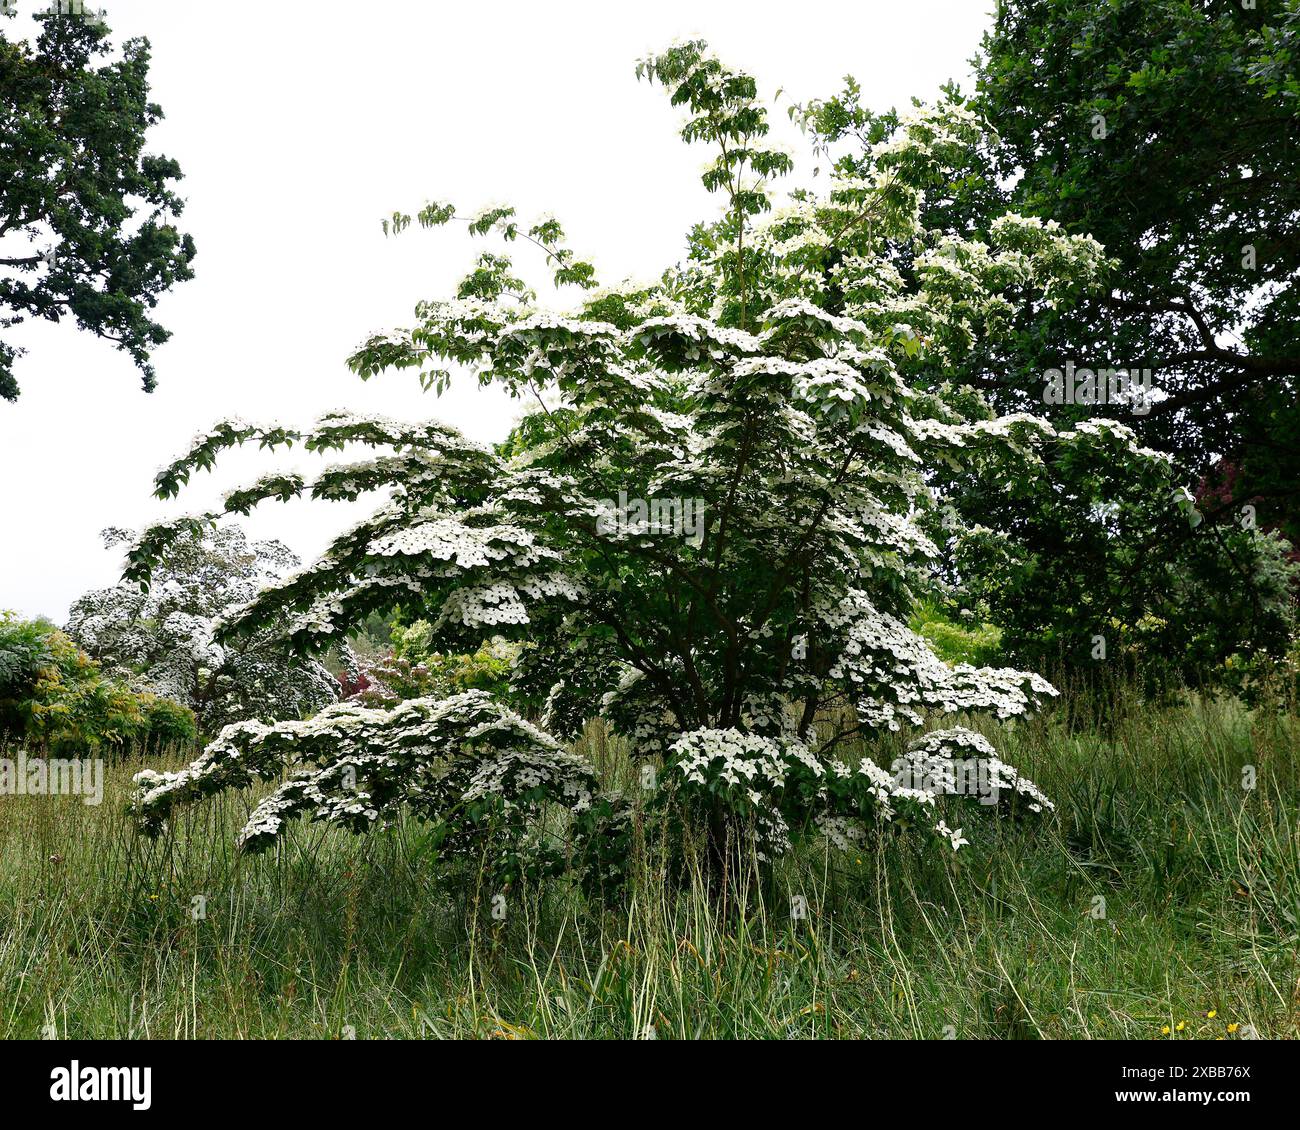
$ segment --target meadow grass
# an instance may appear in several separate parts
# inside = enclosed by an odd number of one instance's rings
[[[190,811],[156,844],[137,837],[124,810],[133,764],[110,765],[104,804],[93,808],[76,798],[0,797],[0,1035],[9,1038],[381,1038],[385,1037],[716,1038],[1292,1038],[1300,1022],[1300,719],[1227,702],[1195,699],[1159,710],[1137,702],[1111,715],[1106,734],[1064,726],[1062,710],[1003,735],[1005,755],[1057,800],[1053,819],[1012,824],[969,808],[961,820],[971,844],[955,854],[925,830],[893,836],[850,856],[807,847],[783,863],[771,884],[725,901],[665,884],[642,862],[625,903],[602,907],[588,902],[568,883],[507,891],[504,920],[491,916],[493,891],[478,875],[439,868],[420,826],[407,820],[364,839],[305,825],[294,830],[277,855],[239,858],[231,846],[254,798],[230,796]],[[597,725],[582,743],[607,777],[628,774],[625,758]],[[190,909],[205,896],[207,917],[196,921]]]

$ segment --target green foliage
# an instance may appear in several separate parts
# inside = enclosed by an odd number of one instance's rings
[[[215,736],[225,724],[255,717],[294,718],[310,714],[337,698],[339,685],[324,664],[300,661],[288,653],[274,628],[233,648],[215,644],[211,636],[220,617],[253,597],[266,582],[279,579],[298,565],[298,558],[277,540],[250,541],[238,526],[194,532],[187,526],[174,544],[150,592],[128,583],[88,592],[72,604],[65,630],[75,642],[103,664],[107,673],[194,709],[204,735]],[[132,544],[131,534],[118,528],[103,531],[106,545]],[[337,662],[350,669],[356,662],[344,640],[333,650]],[[238,491],[227,497],[230,506],[241,506]]]
[[[51,638],[54,628],[49,621],[41,619],[29,621],[19,620],[12,612],[0,612],[0,694],[10,697],[34,680],[36,671],[55,663],[51,647]]]
[[[442,698],[470,690],[483,690],[497,696],[505,695],[509,687],[513,663],[522,646],[501,640],[489,641],[472,653],[443,653],[433,649],[433,626],[426,620],[418,620],[407,626],[395,625],[391,633],[392,651],[361,660],[360,670],[364,683],[358,691],[359,700],[368,705],[389,705],[398,701],[429,696]]]
[[[1296,97],[1300,4],[1295,0],[1208,3],[1196,0],[1003,0],[978,62],[978,108],[997,135],[995,165],[1011,186],[1006,205],[1099,239],[1116,262],[1108,290],[1074,309],[1047,310],[1017,331],[983,372],[1005,407],[1034,394],[1044,369],[1073,357],[1080,365],[1149,366],[1167,397],[1135,424],[1146,442],[1186,459],[1194,476],[1205,472],[1215,454],[1243,464],[1236,503],[1257,502],[1261,524],[1279,524],[1293,541],[1300,537],[1300,445],[1300,286],[1300,141]]]
[[[1295,710],[1296,703],[1300,701],[1300,639],[1294,641],[1286,655],[1276,656],[1260,651],[1244,655],[1235,653],[1223,660],[1221,673],[1214,684],[1225,693],[1258,708]]]
[[[122,682],[104,677],[98,664],[48,621],[24,621],[8,611],[0,614],[0,741],[21,741],[34,747],[60,753],[119,752],[137,749],[153,753],[192,746],[198,735],[194,713],[182,705],[145,692],[138,692]]]
[[[197,722],[194,712],[187,706],[166,698],[143,692],[138,695],[141,701],[149,737],[153,743],[163,748],[184,748],[192,746],[198,738]]]
[[[170,334],[149,315],[162,293],[193,275],[194,241],[174,225],[184,204],[170,186],[182,176],[176,161],[144,151],[146,132],[162,118],[162,110],[148,99],[149,45],[145,39],[127,40],[115,61],[96,62],[110,51],[107,28],[90,15],[54,13],[37,14],[41,29],[34,43],[11,37],[4,18],[0,33],[0,236],[27,243],[21,254],[0,251],[0,327],[33,317],[56,322],[71,316],[79,327],[115,343],[141,369],[145,390],[152,390],[156,378],[148,357]],[[0,341],[0,398],[17,399],[13,362],[24,351]]]
[[[1256,6],[1129,0],[1007,0],[985,42],[975,100],[948,95],[979,116],[980,127],[947,143],[947,174],[928,177],[921,224],[987,241],[1011,213],[1038,217],[1064,234],[1098,239],[1105,252],[1100,271],[1066,270],[1074,285],[1056,295],[1013,284],[991,301],[974,306],[953,288],[971,333],[943,370],[916,360],[908,369],[913,386],[939,393],[947,408],[976,423],[1000,412],[1022,412],[1082,431],[1122,414],[1126,431],[1169,457],[1162,464],[1128,459],[1112,429],[1092,442],[1049,446],[1028,462],[983,459],[977,451],[937,467],[931,479],[945,517],[927,528],[946,550],[938,580],[1003,630],[1006,659],[1090,679],[1108,662],[1160,683],[1205,685],[1223,681],[1231,654],[1284,656],[1295,628],[1295,576],[1285,563],[1290,546],[1260,531],[1300,534],[1297,521],[1300,343],[1294,314],[1297,243],[1285,234],[1300,224],[1300,136],[1289,92],[1300,3],[1263,0]],[[871,113],[851,79],[842,94],[792,111],[836,170],[857,173],[889,139],[899,116]],[[1073,362],[1080,369],[1150,368],[1156,393],[1148,405],[1044,403],[1044,376]],[[893,261],[905,278],[915,274],[920,259],[901,245]],[[1258,266],[1243,263],[1249,243]],[[1103,635],[1106,659],[1093,655]]]
[[[475,689],[501,694],[507,689],[513,663],[522,646],[498,639],[486,643],[474,652],[465,654],[443,654],[433,649],[434,629],[428,620],[418,620],[408,626],[394,628],[392,636],[394,657],[425,668],[429,671],[430,686],[438,689],[436,693],[447,695]]]
[[[51,1022],[59,1038],[336,1039],[351,1027],[358,1038],[939,1039],[950,1025],[960,1039],[1156,1040],[1186,1021],[1177,1037],[1295,1039],[1300,1023],[1289,990],[1299,979],[1300,719],[1256,716],[1232,703],[1196,701],[1162,710],[1132,700],[1115,734],[1105,738],[1084,722],[1073,736],[1054,718],[1015,731],[1013,756],[1059,800],[1059,823],[980,822],[962,853],[920,853],[906,836],[832,860],[815,844],[782,862],[771,890],[757,892],[738,881],[724,905],[699,884],[669,885],[646,845],[649,829],[638,820],[598,846],[609,862],[633,873],[630,896],[618,911],[583,896],[574,883],[517,884],[505,891],[504,920],[491,916],[499,886],[477,865],[450,873],[429,855],[426,826],[402,817],[361,844],[341,829],[313,828],[274,854],[237,858],[226,846],[244,821],[242,802],[175,818],[176,834],[155,847],[133,837],[126,806],[134,766],[107,766],[104,803],[98,807],[13,797],[0,802],[0,982],[7,990],[0,1039],[37,1039]],[[612,787],[627,774],[626,749],[593,736],[581,749]],[[195,891],[209,894],[205,921],[191,914]],[[1257,789],[1241,789],[1244,766],[1257,770]],[[793,895],[806,898],[805,917],[791,916]],[[1106,898],[1105,919],[1094,918],[1097,895]]]
[[[1233,653],[1284,656],[1294,637],[1300,574],[1289,543],[1275,532],[1265,532],[1173,486],[1175,470],[1167,463],[1130,461],[1122,447],[1099,432],[1095,444],[1059,448],[1018,467],[987,468],[972,460],[957,469],[942,468],[935,479],[947,501],[947,520],[935,529],[950,549],[940,574],[968,607],[980,607],[1001,630],[1006,659],[1089,679],[1111,664],[1122,664],[1127,676],[1166,686],[1211,686],[1225,677],[1224,661]]]
[[[978,621],[973,614],[954,620],[934,602],[923,602],[916,608],[909,626],[928,640],[939,657],[949,663],[967,663],[977,666],[991,666],[1003,659],[1001,644],[1002,630],[990,623]]]

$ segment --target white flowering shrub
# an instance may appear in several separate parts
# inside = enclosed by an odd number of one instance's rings
[[[176,806],[259,780],[281,782],[254,810],[239,837],[239,847],[254,852],[272,845],[287,821],[302,814],[361,833],[392,818],[404,805],[434,825],[436,844],[474,856],[490,851],[492,870],[508,875],[564,862],[563,845],[546,836],[541,816],[548,802],[580,814],[589,808],[597,786],[591,768],[549,736],[482,691],[468,691],[443,700],[413,698],[389,710],[344,703],[331,705],[309,720],[267,724],[254,720],[232,724],[186,769],[168,774],[147,770],[138,774],[135,808],[145,831],[157,833]]]
[[[988,245],[917,223],[922,186],[943,184],[945,152],[977,127],[958,107],[930,109],[902,125],[864,174],[832,175],[827,192],[796,191],[775,210],[773,180],[791,170],[792,158],[766,143],[767,122],[752,81],[686,43],[641,66],[689,115],[682,136],[715,147],[703,182],[726,201],[721,217],[692,231],[687,259],[650,284],[596,289],[594,268],[574,257],[554,219],[525,225],[504,205],[470,218],[470,233],[536,244],[562,284],[586,291],[567,314],[543,309],[502,253],[485,254],[453,299],[420,303],[412,328],[371,337],[350,361],[360,376],[411,368],[433,389],[466,371],[523,399],[526,414],[506,445],[492,451],[433,421],[411,424],[350,412],[331,413],[307,430],[223,420],[157,478],[162,498],[235,444],[372,452],[307,478],[276,473],[227,499],[227,512],[279,497],[349,498],[384,487],[390,502],[336,539],[322,558],[262,590],[216,634],[232,642],[281,624],[300,653],[319,654],[369,614],[402,605],[428,620],[433,648],[470,653],[491,636],[521,642],[506,706],[479,692],[376,710],[343,703],[308,721],[229,727],[192,768],[176,775],[142,774],[136,808],[150,832],[179,804],[289,770],[292,776],[261,805],[243,836],[246,846],[266,846],[298,815],[366,830],[404,804],[445,830],[447,844],[485,852],[480,813],[491,812],[516,859],[561,849],[542,835],[567,836],[598,882],[616,879],[638,809],[647,805],[698,819],[715,845],[733,837],[768,861],[801,837],[823,835],[843,847],[905,811],[954,848],[966,839],[949,825],[940,761],[967,747],[997,759],[971,730],[924,731],[952,715],[1023,716],[1056,692],[1035,673],[942,663],[906,619],[942,552],[922,527],[934,504],[926,467],[1014,449],[1019,460],[1068,439],[1031,416],[969,422],[903,377],[921,364],[941,371],[952,351],[1001,325],[1028,291],[1062,301],[1100,262],[1100,248],[1033,220],[1004,219]],[[597,793],[589,771],[559,745],[597,714],[624,736],[655,782],[626,797]],[[613,499],[698,500],[704,518],[691,537],[651,524],[608,520]],[[922,735],[911,756],[934,779],[920,788],[860,754],[863,738],[913,729]],[[219,512],[153,528],[132,549],[127,579],[144,583],[187,522],[218,520]],[[997,760],[1005,806],[1042,811],[1048,799]],[[453,206],[432,203],[417,215],[426,228],[457,220]],[[400,232],[413,222],[400,213],[385,228]]]
[[[293,658],[282,646],[276,624],[269,624],[238,638],[217,639],[219,619],[249,602],[265,586],[277,582],[301,563],[287,547],[275,540],[251,542],[236,525],[211,530],[203,521],[176,527],[146,589],[131,581],[86,593],[71,606],[66,633],[111,673],[157,695],[179,702],[194,710],[203,733],[214,736],[228,723],[254,718],[272,721],[311,714],[337,698],[338,682],[320,662]],[[133,535],[116,528],[104,531],[106,545],[131,544]]]

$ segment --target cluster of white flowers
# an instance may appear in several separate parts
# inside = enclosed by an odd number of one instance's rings
[[[962,726],[930,732],[911,742],[907,751],[892,767],[895,781],[901,779],[939,795],[960,795],[984,804],[993,804],[1012,797],[1023,798],[1027,809],[1035,813],[1054,809],[1054,805],[1034,783],[1001,760],[992,744],[981,735]]]
[[[687,781],[704,786],[715,780],[742,791],[753,803],[761,802],[755,786],[769,790],[784,788],[788,773],[802,770],[817,778],[825,772],[824,767],[800,742],[781,742],[733,729],[721,730],[708,729],[688,732],[677,739],[670,748],[675,766]]]
[[[490,565],[508,558],[522,559],[520,564],[528,564],[546,554],[535,549],[535,540],[529,532],[517,527],[501,526],[473,527],[455,518],[441,518],[405,528],[372,542],[368,552],[381,556],[427,556],[438,560],[452,562],[460,570]]]
[[[204,731],[211,734],[229,722],[250,718],[296,717],[319,709],[335,699],[338,681],[319,663],[288,657],[275,630],[262,629],[238,647],[222,643],[216,638],[223,618],[248,603],[263,589],[278,582],[297,565],[297,559],[281,542],[250,542],[236,526],[195,534],[189,525],[168,524],[172,537],[167,558],[155,572],[147,592],[128,582],[87,593],[71,606],[67,634],[111,672],[148,691],[182,703],[195,710]],[[141,545],[122,530],[105,531],[108,544]]]
[[[935,825],[936,833],[949,840],[954,851],[958,850],[963,846],[968,845],[969,841],[963,836],[963,830],[960,826],[956,830],[949,829],[945,821],[941,820]]]
[[[348,701],[330,706],[311,719],[267,725],[253,721],[231,725],[186,769],[168,774],[147,770],[137,774],[133,808],[144,830],[157,834],[176,807],[231,788],[292,775],[257,806],[238,839],[243,850],[259,851],[273,843],[293,818],[305,817],[362,832],[408,805],[425,820],[446,824],[461,844],[474,838],[474,802],[486,802],[505,818],[518,820],[554,803],[575,814],[589,807],[597,787],[589,763],[564,750],[554,739],[481,691],[468,691],[446,699],[411,699],[391,709],[368,708]]]
[[[629,340],[651,350],[661,348],[661,343],[671,343],[677,347],[684,341],[696,347],[690,356],[697,357],[705,353],[745,355],[761,353],[763,343],[752,334],[736,329],[719,325],[710,319],[684,312],[676,314],[655,317],[642,322],[627,334]]]
[[[775,740],[732,728],[696,730],[680,735],[669,748],[670,761],[679,774],[681,794],[697,803],[722,805],[738,829],[752,834],[755,856],[764,862],[785,853],[791,846],[789,826],[782,809],[789,803],[788,794],[801,788],[803,792],[816,795],[826,768],[802,743],[794,740]]]
[[[895,617],[876,608],[865,591],[851,588],[838,604],[822,606],[821,624],[844,642],[829,675],[860,689],[857,706],[860,717],[872,725],[899,731],[903,724],[921,725],[923,707],[953,714],[965,711],[991,712],[1001,719],[1029,713],[1042,699],[1059,693],[1037,673],[959,664],[951,668],[938,658],[923,639]]]
[[[533,797],[558,800],[571,813],[581,813],[590,807],[594,790],[591,768],[582,758],[562,750],[537,747],[523,751],[511,750],[481,763],[470,778],[461,799],[470,802],[487,797],[500,798],[507,807],[515,807]]]

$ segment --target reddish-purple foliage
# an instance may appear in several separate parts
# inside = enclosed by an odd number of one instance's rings
[[[353,678],[346,670],[339,672],[337,677],[340,685],[340,699],[348,699],[360,694],[371,687],[371,681],[367,676],[364,671],[358,670]]]

